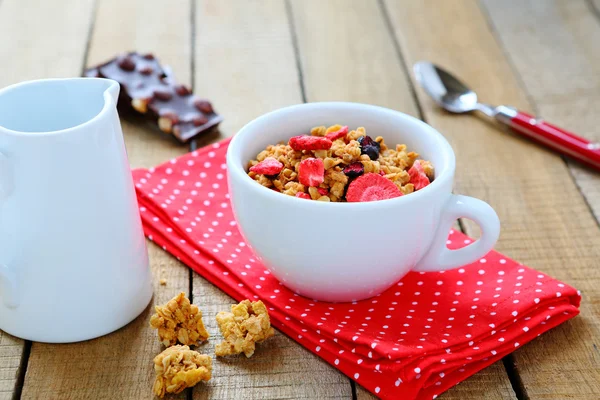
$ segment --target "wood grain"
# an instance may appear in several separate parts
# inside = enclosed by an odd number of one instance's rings
[[[246,123],[264,113],[288,105],[302,102],[290,31],[284,1],[225,2],[214,0],[197,2],[196,33],[195,91],[211,100],[218,111],[226,118],[220,128],[222,137],[232,135]],[[208,384],[194,388],[193,399],[280,399],[303,398],[308,399],[351,398],[351,386],[347,378],[282,333],[277,332],[276,336],[260,346],[251,360],[242,356],[215,360],[213,366],[213,378]],[[202,309],[207,328],[214,336],[201,351],[214,355],[214,346],[221,339],[215,320],[216,313],[228,309],[234,301],[194,272],[193,277],[193,300]]]
[[[590,4],[583,0],[565,2],[559,0],[541,1],[537,0],[497,2],[486,0],[484,4],[491,18],[493,26],[508,55],[518,73],[538,115],[548,121],[572,131],[591,140],[600,142],[600,134],[596,112],[600,107],[600,52],[597,47],[600,42],[600,14],[594,14]],[[594,171],[575,162],[568,162],[577,183],[597,217],[600,221],[600,171]],[[517,12],[519,8],[524,12]]]
[[[152,311],[150,306],[136,320],[120,330],[109,335],[91,341],[64,345],[33,343],[22,398],[31,399],[129,399],[154,398],[151,389],[154,378],[152,360],[162,349],[148,322]],[[191,48],[189,3],[185,1],[166,2],[145,0],[122,2],[118,0],[103,0],[97,6],[96,20],[89,51],[88,65],[94,65],[127,50],[152,51],[166,63],[170,64],[180,81],[190,83]],[[187,148],[136,120],[122,122],[130,162],[134,166],[149,166],[186,152]],[[153,304],[163,303],[181,291],[188,292],[190,270],[149,241],[149,253],[155,282]],[[167,280],[167,286],[161,286],[157,283],[161,277]],[[76,64],[83,62],[83,52]],[[184,393],[176,398],[186,398]]]
[[[353,7],[347,7],[347,2],[341,0],[328,2],[299,0],[292,1],[294,20],[296,26],[304,80],[308,101],[344,100],[375,104],[399,110],[412,115],[418,116],[416,104],[410,90],[408,78],[395,49],[393,38],[386,26],[383,11],[376,2],[353,2]],[[489,369],[474,376],[466,383],[450,390],[446,395],[450,398],[479,398],[483,395],[489,399],[510,399],[514,397],[506,372],[500,363]],[[357,388],[357,395],[360,399],[372,396],[362,388]]]
[[[0,57],[0,87],[28,80],[43,78],[76,76],[80,74],[87,38],[88,27],[91,21],[92,1],[79,1],[71,0],[63,2],[64,10],[59,14],[55,6],[48,2],[41,3],[34,0],[3,0],[0,4]],[[0,331],[0,399],[11,399],[15,391],[24,349],[24,341],[20,340]],[[55,43],[61,43],[60,51],[56,50]],[[30,9],[37,9],[32,13]]]
[[[0,330],[0,400],[6,400],[11,399],[16,389],[17,378],[20,371],[21,360],[23,355],[24,345],[24,341],[16,338]]]
[[[525,346],[515,353],[516,367],[524,383],[527,396],[532,399],[559,398],[596,399],[600,391],[600,354],[594,346],[600,339],[600,270],[596,267],[600,252],[600,231],[563,160],[555,154],[507,132],[475,116],[454,116],[440,111],[419,89],[417,93],[427,120],[449,138],[457,155],[456,192],[475,196],[489,202],[497,211],[503,226],[497,249],[512,257],[568,283],[583,291],[581,315]],[[478,92],[482,100],[513,105],[529,112],[532,108],[477,1],[454,0],[443,2],[408,2],[401,5],[392,1],[385,2],[406,60],[410,64],[422,59],[428,59],[456,72]],[[522,10],[520,1],[518,10],[531,19],[526,29],[531,29],[534,18]],[[473,224],[465,220],[468,233],[473,231]]]

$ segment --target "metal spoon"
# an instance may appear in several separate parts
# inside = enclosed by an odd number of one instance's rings
[[[430,62],[422,61],[415,64],[413,68],[417,81],[439,106],[453,113],[464,113],[474,111],[479,111],[511,127],[517,132],[560,152],[576,159],[585,164],[600,170],[600,143],[593,143],[586,139],[568,131],[557,127],[511,107],[503,106],[493,106],[478,102],[477,94],[448,72]]]

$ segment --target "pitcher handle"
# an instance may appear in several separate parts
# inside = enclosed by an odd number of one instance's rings
[[[433,243],[425,255],[413,270],[419,272],[442,271],[459,267],[472,263],[484,256],[493,248],[500,234],[500,224],[498,216],[492,207],[484,201],[471,197],[459,195],[452,195],[445,204],[437,230],[434,236]],[[446,241],[451,227],[456,220],[463,217],[469,218],[474,221],[480,226],[482,233],[481,238],[468,246],[457,250],[451,250],[447,248]]]
[[[16,275],[6,264],[0,264],[0,297],[2,298],[5,305],[10,308],[15,308],[19,305]],[[2,206],[2,202],[9,196],[12,191],[12,174],[10,169],[8,157],[0,152],[0,207]]]

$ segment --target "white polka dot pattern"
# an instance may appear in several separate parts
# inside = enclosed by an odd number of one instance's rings
[[[492,251],[476,263],[443,273],[411,273],[393,287],[375,298],[359,302],[334,304],[315,301],[297,295],[278,282],[257,260],[237,229],[229,203],[224,161],[228,141],[224,141],[194,152],[150,170],[137,170],[133,172],[146,236],[237,300],[260,298],[270,309],[273,325],[381,398],[430,399],[557,325],[578,314],[580,296],[575,289]],[[451,231],[447,243],[450,248],[458,248],[473,242],[459,232]]]

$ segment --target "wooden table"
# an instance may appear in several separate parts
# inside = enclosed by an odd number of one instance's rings
[[[85,66],[103,61],[124,50],[150,51],[172,67],[179,81],[193,85],[195,92],[210,99],[225,118],[220,128],[220,136],[231,136],[247,121],[269,110],[304,101],[343,100],[370,103],[393,108],[424,119],[448,137],[458,156],[456,192],[484,199],[496,209],[504,226],[497,250],[577,287],[583,294],[581,315],[548,333],[440,396],[444,399],[599,399],[600,387],[600,174],[582,167],[475,116],[452,116],[438,110],[415,84],[410,65],[425,58],[459,73],[486,101],[513,105],[600,142],[600,0],[403,0],[255,0],[184,0],[65,0],[58,2],[27,0],[0,0],[0,86],[34,78],[79,76]],[[0,399],[151,399],[152,359],[161,349],[148,323],[150,308],[127,327],[97,340],[67,345],[53,345],[23,341],[0,332]],[[199,399],[328,398],[367,399],[373,396],[283,334],[279,334],[250,360],[239,358],[215,363],[213,380],[175,397]],[[233,300],[149,242],[154,277],[168,279],[167,286],[155,285],[154,303],[162,303],[183,290],[202,306],[210,331],[215,331],[214,315]],[[134,121],[122,121],[132,167],[149,167],[189,150]],[[477,235],[475,225],[464,220],[461,226],[469,235]],[[199,146],[218,139],[214,134],[195,143]]]

